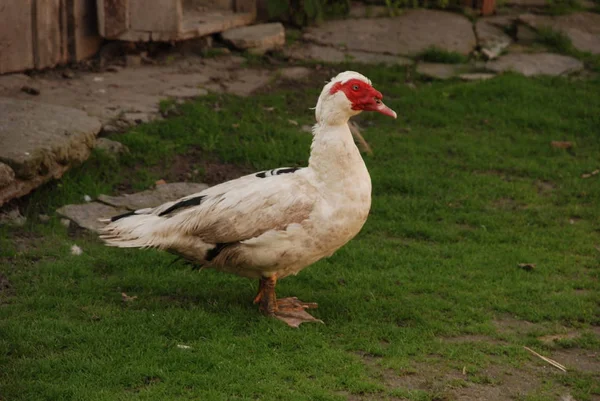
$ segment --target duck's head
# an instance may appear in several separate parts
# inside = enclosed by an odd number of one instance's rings
[[[339,124],[346,123],[349,118],[364,111],[376,111],[385,115],[395,118],[397,117],[396,113],[382,102],[383,95],[373,87],[370,80],[364,76],[354,71],[346,71],[339,74],[330,81],[324,88],[319,98],[315,111],[317,122],[323,122],[334,125]]]

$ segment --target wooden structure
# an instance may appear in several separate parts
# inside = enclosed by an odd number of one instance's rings
[[[0,74],[9,72],[52,67],[62,63],[82,60],[96,53],[103,39],[97,34],[97,23],[96,4],[95,0],[0,0]]]
[[[252,23],[256,16],[256,0],[0,0],[0,74],[25,70],[50,68],[60,64],[80,61],[96,54],[104,38],[132,41],[179,41],[211,34]]]
[[[108,39],[115,39],[133,41],[176,41],[199,37],[223,31],[235,27],[247,25],[253,22],[256,17],[256,0],[108,0],[98,0],[99,29],[100,35]]]

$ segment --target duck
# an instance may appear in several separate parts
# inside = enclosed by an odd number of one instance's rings
[[[156,207],[137,210],[106,219],[107,224],[100,230],[100,238],[109,246],[125,248],[155,248],[175,254],[200,266],[259,280],[258,291],[254,301],[262,313],[280,320],[293,328],[307,322],[323,322],[306,311],[317,307],[317,303],[300,301],[296,297],[278,298],[275,291],[277,281],[299,272],[323,258],[330,256],[357,235],[367,220],[371,205],[371,179],[364,161],[354,141],[348,124],[350,118],[364,112],[377,112],[395,119],[398,114],[383,103],[383,97],[368,78],[357,72],[345,71],[332,78],[323,88],[315,108],[316,124],[312,127],[313,138],[307,167],[282,167],[246,175],[208,188],[202,191]]]

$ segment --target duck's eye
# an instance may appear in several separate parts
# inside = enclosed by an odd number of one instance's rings
[[[357,85],[353,85],[352,88],[355,92],[356,91],[359,89],[359,86]]]

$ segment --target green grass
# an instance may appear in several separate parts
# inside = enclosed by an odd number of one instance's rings
[[[0,227],[0,271],[10,279],[11,289],[0,293],[0,399],[7,400],[309,400],[382,399],[449,400],[454,388],[495,384],[490,369],[511,371],[526,376],[525,367],[540,364],[521,347],[527,345],[548,356],[556,349],[597,355],[600,344],[592,329],[600,324],[600,187],[597,176],[583,180],[580,175],[600,168],[600,80],[574,81],[563,78],[530,79],[509,74],[482,83],[434,82],[411,90],[403,83],[404,69],[355,66],[372,80],[399,115],[397,122],[375,114],[362,114],[358,120],[375,154],[365,159],[373,179],[373,203],[370,218],[359,236],[333,256],[278,284],[279,294],[320,303],[314,314],[327,325],[303,325],[298,331],[261,316],[251,302],[258,283],[212,271],[197,272],[182,264],[169,265],[174,258],[161,252],[106,248],[94,237],[66,230],[52,213],[57,206],[111,191],[124,181],[141,190],[163,175],[178,155],[192,150],[255,169],[306,164],[311,137],[287,120],[310,125],[320,83],[303,90],[279,89],[245,99],[215,94],[182,106],[168,119],[138,127],[118,137],[131,151],[118,162],[99,153],[60,180],[37,191],[22,205],[30,218],[25,228]],[[571,369],[564,375],[547,368],[538,385],[529,388],[526,400],[550,400],[568,392],[581,401],[600,395],[599,374]],[[430,378],[431,386],[414,390],[393,381],[428,370],[458,372],[447,382]],[[540,343],[539,336],[575,330],[582,336],[550,346]],[[576,146],[568,150],[552,148],[552,140],[572,141]],[[485,340],[446,341],[461,335],[479,336]],[[49,223],[37,222],[39,212],[53,215]],[[68,251],[73,243],[85,251],[78,257]],[[512,321],[530,321],[524,329],[511,328]],[[518,263],[536,263],[533,271],[518,269]],[[128,304],[121,301],[121,293],[139,297]]]
[[[456,64],[466,63],[468,61],[468,57],[456,52],[449,51],[435,47],[430,47],[418,55],[418,59],[427,62],[435,63]]]

